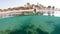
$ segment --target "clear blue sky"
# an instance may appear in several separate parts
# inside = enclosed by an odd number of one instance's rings
[[[34,4],[32,3],[36,4],[38,2],[43,5],[48,6],[49,5],[54,6],[58,8],[60,8],[60,3],[59,5],[60,1],[60,0],[0,0],[0,7],[1,9],[11,7],[15,7],[23,5],[27,3],[27,2],[31,2],[29,3]]]

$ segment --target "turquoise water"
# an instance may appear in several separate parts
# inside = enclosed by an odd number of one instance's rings
[[[60,17],[48,16],[36,15],[31,15],[29,16],[18,16],[6,18],[0,19],[0,34],[60,34]]]

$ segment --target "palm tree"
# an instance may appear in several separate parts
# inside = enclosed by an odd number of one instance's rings
[[[7,9],[3,9],[3,11],[9,11]]]
[[[8,8],[9,12],[10,11],[14,10],[12,8]]]
[[[54,9],[55,9],[55,6],[51,7]]]
[[[0,13],[1,12],[4,10],[0,9]]]
[[[0,11],[1,13],[1,8]]]

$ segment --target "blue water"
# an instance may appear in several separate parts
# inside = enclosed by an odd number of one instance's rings
[[[5,18],[0,19],[0,34],[60,34],[60,17],[49,16],[37,15],[32,15],[28,16],[17,16],[13,17]]]

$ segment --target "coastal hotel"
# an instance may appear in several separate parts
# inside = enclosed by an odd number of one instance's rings
[[[36,5],[28,3],[26,5],[18,7],[10,8],[4,9],[0,9],[0,17],[8,15],[12,16],[10,15],[23,15],[25,13],[29,13],[38,14],[36,13],[43,14],[45,13],[50,14],[54,14],[54,11],[55,7],[53,5],[52,7],[50,6],[46,7],[42,5],[37,3]]]

